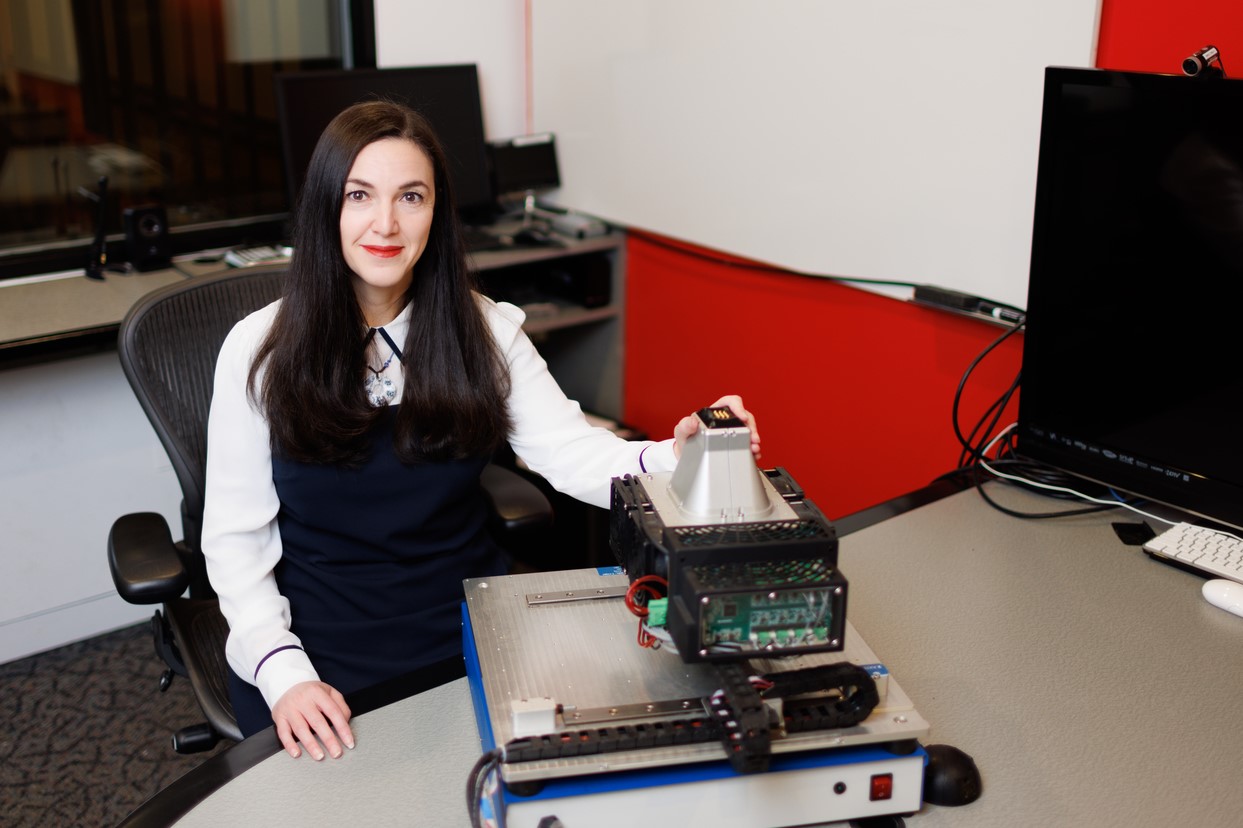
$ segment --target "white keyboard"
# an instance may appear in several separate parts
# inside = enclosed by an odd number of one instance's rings
[[[269,245],[257,246],[231,249],[224,254],[224,261],[232,267],[247,267],[268,264],[289,262],[292,254],[292,248],[287,246]]]
[[[1143,545],[1144,550],[1154,556],[1189,569],[1196,570],[1215,578],[1223,578],[1243,582],[1243,540],[1218,531],[1185,523],[1178,523],[1155,537]]]

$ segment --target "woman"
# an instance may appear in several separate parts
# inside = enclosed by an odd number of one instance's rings
[[[461,579],[505,572],[504,555],[487,536],[479,474],[495,449],[507,441],[520,458],[562,492],[607,507],[612,476],[669,469],[699,421],[687,416],[664,443],[628,442],[587,424],[578,406],[563,395],[522,329],[523,314],[514,306],[494,303],[474,291],[455,213],[443,152],[428,123],[407,107],[372,101],[346,109],[324,130],[310,163],[295,217],[294,251],[283,299],[238,322],[219,353],[209,428],[203,551],[230,630],[227,647],[234,707],[244,735],[274,724],[281,743],[296,758],[304,746],[316,760],[354,746],[344,694],[460,652]],[[754,420],[735,396],[717,402],[730,405],[754,429]]]

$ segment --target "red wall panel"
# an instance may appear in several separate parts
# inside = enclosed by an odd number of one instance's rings
[[[1227,75],[1243,77],[1243,8],[1237,0],[1198,0],[1195,4],[1168,0],[1103,0],[1098,40],[1097,65],[1102,68],[1180,74],[1182,59],[1206,45],[1216,45],[1221,52]]]
[[[923,485],[955,465],[958,451],[950,420],[953,395],[962,373],[973,358],[1004,331],[1000,327],[928,309],[822,279],[749,270],[716,263],[695,248],[637,234],[629,239],[625,367],[625,419],[655,435],[667,435],[678,418],[726,393],[740,393],[759,418],[763,449],[762,466],[785,466],[824,512],[835,518]],[[1008,342],[980,366],[964,397],[964,421],[973,420],[1013,381],[1020,351],[1017,342]]]

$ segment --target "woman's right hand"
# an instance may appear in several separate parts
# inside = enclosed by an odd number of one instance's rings
[[[295,685],[285,692],[271,710],[278,737],[290,757],[297,758],[301,755],[300,742],[316,761],[324,759],[324,752],[336,759],[343,754],[342,744],[351,750],[354,746],[354,738],[348,722],[352,714],[341,693],[327,684],[317,681],[307,681]]]

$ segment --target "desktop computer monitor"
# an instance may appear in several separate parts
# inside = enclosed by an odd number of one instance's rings
[[[555,137],[552,133],[540,133],[492,142],[488,145],[493,189],[498,197],[519,196],[529,193],[557,188],[560,183]]]
[[[1019,454],[1137,497],[1162,502],[1213,521],[1243,529],[1243,371],[1239,364],[1243,346],[1234,313],[1243,301],[1243,81],[1083,69],[1049,68],[1045,78],[1017,444]]]
[[[445,150],[459,215],[469,224],[487,223],[494,217],[495,203],[489,178],[488,159],[476,65],[469,64],[376,69],[348,69],[283,73],[276,76],[276,95],[289,202],[293,204],[320,134],[334,116],[353,103],[382,97],[407,104],[426,117],[436,131]]]

